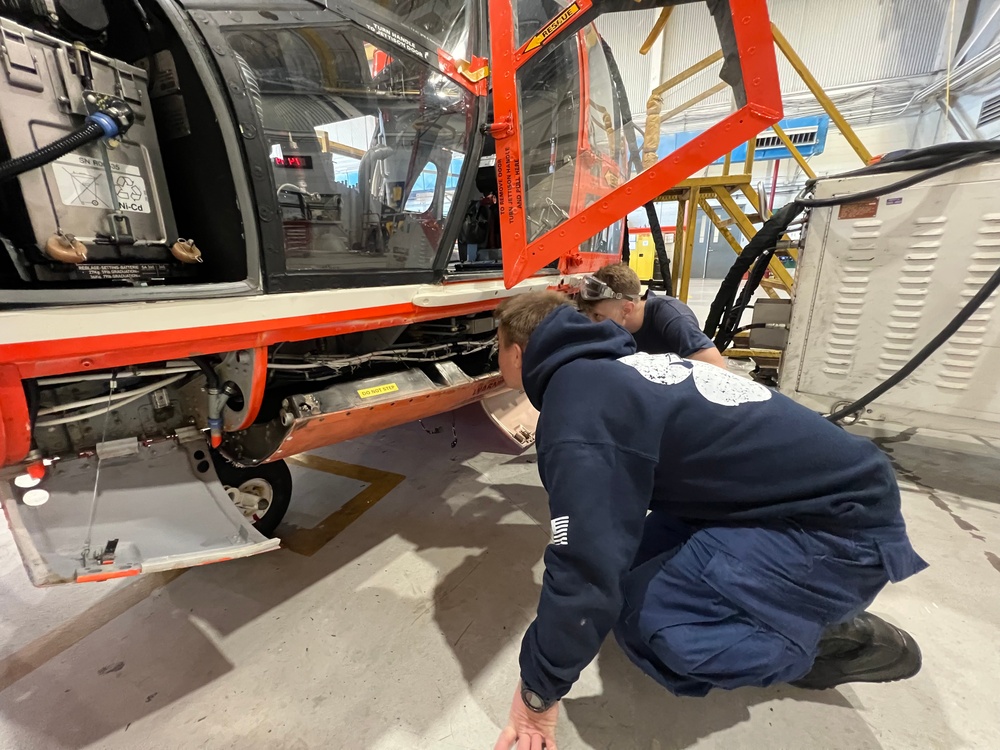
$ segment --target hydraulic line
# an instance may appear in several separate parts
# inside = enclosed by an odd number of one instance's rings
[[[170,366],[161,368],[128,370],[120,370],[115,378],[125,380],[132,378],[138,378],[195,372],[199,368],[192,366]],[[47,386],[71,384],[83,381],[96,381],[105,380],[109,381],[113,378],[109,372],[102,373],[78,373],[74,375],[41,378],[36,381],[39,386]]]

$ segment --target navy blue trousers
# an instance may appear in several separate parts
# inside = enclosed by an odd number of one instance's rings
[[[783,522],[768,526],[718,527],[693,527],[660,512],[648,514],[643,539],[632,570],[624,579],[624,607],[614,632],[619,645],[636,665],[675,695],[703,696],[713,688],[730,689],[792,681],[805,675],[813,664],[821,634],[827,626],[845,621],[867,607],[890,579],[898,580],[884,559],[885,546],[869,534],[838,535]],[[914,559],[895,564],[903,578],[925,565],[910,548],[904,531],[888,545]]]

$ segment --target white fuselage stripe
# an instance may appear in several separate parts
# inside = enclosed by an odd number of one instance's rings
[[[430,310],[443,306],[453,295],[455,305],[502,298],[523,292],[540,290],[561,283],[572,283],[575,278],[550,276],[530,279],[511,290],[504,289],[502,280],[481,281],[443,285],[414,285],[327,290],[213,299],[127,303],[40,308],[0,312],[0,345],[124,334],[221,326],[250,322],[285,319],[414,303]]]

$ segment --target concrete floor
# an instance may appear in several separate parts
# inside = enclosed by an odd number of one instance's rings
[[[491,748],[511,698],[520,636],[534,613],[547,538],[547,507],[531,452],[516,456],[475,406],[457,414],[458,446],[452,450],[449,416],[427,423],[445,429],[431,436],[412,424],[319,452],[322,456],[407,477],[365,511],[311,556],[309,546],[191,570],[176,577],[150,576],[131,582],[34,590],[27,584],[8,538],[2,540],[3,671],[0,682],[0,748],[358,748]],[[910,682],[881,686],[856,685],[818,694],[786,687],[718,693],[701,700],[673,698],[633,668],[610,642],[565,702],[559,747],[664,750],[671,748],[943,749],[1000,747],[993,686],[1000,669],[1000,599],[994,595],[1000,582],[1000,446],[967,439],[957,443],[932,435],[881,436],[899,469],[912,537],[932,567],[917,578],[886,590],[872,610],[910,629],[924,647],[925,670]],[[295,467],[297,522],[313,524],[372,483],[329,474],[320,468]],[[301,538],[301,530],[285,527],[289,539]]]
[[[546,502],[531,451],[517,455],[475,405],[457,414],[458,445],[453,449],[451,416],[426,421],[433,435],[412,424],[324,450],[292,468],[297,490],[282,535],[288,548],[254,558],[129,581],[38,590],[29,586],[8,534],[0,534],[0,748],[19,750],[77,748],[255,748],[356,750],[492,748],[512,697],[520,638],[536,606],[549,523]],[[932,567],[914,579],[886,589],[871,610],[911,630],[924,649],[924,669],[914,680],[890,685],[857,685],[817,694],[784,687],[717,692],[702,700],[673,698],[631,666],[610,642],[563,703],[559,749],[665,750],[672,748],[855,750],[1000,748],[995,682],[1000,666],[1000,443],[926,433],[873,433],[897,465],[914,544]]]

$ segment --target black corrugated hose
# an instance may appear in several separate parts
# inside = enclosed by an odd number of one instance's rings
[[[634,130],[632,115],[623,81],[610,46],[602,37],[601,42],[608,62],[609,72],[615,92],[615,96],[622,114],[621,118],[629,151],[630,161],[637,174],[642,171],[639,149]],[[653,201],[644,205],[657,258],[659,262],[663,288],[668,294],[673,295],[671,271],[659,218]],[[629,241],[626,234],[625,242]]]
[[[942,144],[893,156],[860,169],[823,178],[829,180],[906,171],[916,173],[888,185],[861,192],[818,199],[805,197],[814,187],[819,179],[809,180],[802,194],[775,214],[750,241],[729,272],[713,303],[705,331],[722,351],[728,345],[739,324],[740,317],[759,284],[766,263],[778,240],[797,215],[806,208],[829,207],[867,200],[901,190],[940,175],[971,165],[1000,158],[1000,141],[964,141],[959,143]],[[830,421],[837,422],[859,411],[910,375],[952,336],[1000,286],[1000,267],[940,332],[895,373],[863,396],[826,417]],[[750,275],[738,302],[733,303],[742,277],[754,262],[759,264]]]
[[[11,159],[0,164],[0,183],[14,178],[21,174],[49,163],[89,143],[104,137],[105,131],[99,123],[88,121],[75,131],[31,153]]]
[[[119,98],[102,95],[98,97],[100,109],[88,115],[84,124],[69,134],[28,154],[13,158],[0,164],[0,183],[10,180],[27,171],[38,168],[55,160],[64,155],[100,138],[112,138],[126,133],[135,121],[135,113],[128,104]]]
[[[706,320],[704,333],[714,340],[721,352],[731,343],[735,330],[739,325],[741,315],[752,297],[763,275],[763,271],[752,274],[740,295],[740,302],[736,301],[742,278],[762,255],[767,254],[764,267],[787,228],[805,208],[794,202],[776,211],[747,244],[732,266],[721,284]]]

